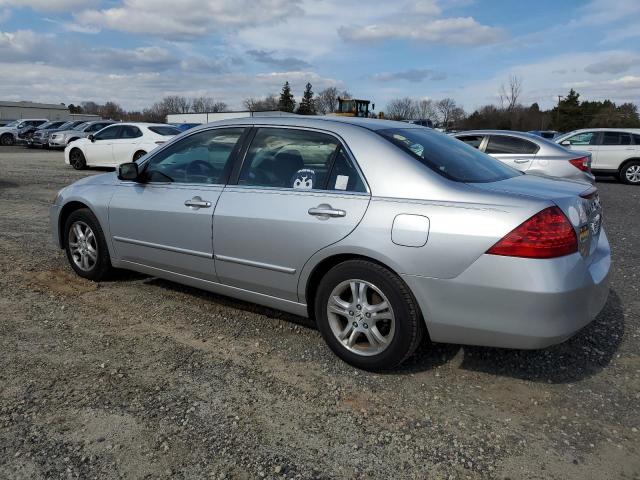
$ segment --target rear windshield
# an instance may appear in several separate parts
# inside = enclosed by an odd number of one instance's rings
[[[157,134],[164,136],[173,136],[182,133],[180,130],[174,127],[170,126],[151,126],[153,127],[149,127],[149,130]]]
[[[414,157],[424,165],[439,174],[451,180],[468,183],[475,183],[494,182],[520,175],[519,171],[507,166],[461,141],[446,135],[426,129],[418,128],[406,129],[385,129],[377,132],[386,139]]]

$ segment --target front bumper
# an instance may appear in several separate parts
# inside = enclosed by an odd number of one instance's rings
[[[524,349],[542,348],[563,342],[593,320],[605,305],[609,291],[610,247],[604,230],[601,230],[597,247],[591,257],[585,260],[577,253],[556,259],[542,260],[483,255],[458,277],[451,279],[437,279],[412,275],[402,276],[413,292],[422,310],[431,339],[438,342]]]
[[[54,147],[58,147],[63,148],[61,147],[66,147],[67,142],[65,138],[58,138],[54,139],[50,137],[48,141],[49,146]]]

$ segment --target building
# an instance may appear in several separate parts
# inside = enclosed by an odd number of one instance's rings
[[[237,111],[233,112],[221,112],[199,113],[169,114],[167,116],[167,123],[177,124],[188,123],[196,123],[203,124],[223,120],[237,118],[267,116],[288,116],[293,114],[287,112],[277,111],[264,111],[260,112],[242,111]]]
[[[5,123],[11,121],[25,118],[46,119],[53,121],[64,120],[97,120],[101,118],[97,115],[73,114],[69,112],[68,107],[63,104],[51,104],[22,101],[18,102],[6,101],[0,101],[0,122]]]

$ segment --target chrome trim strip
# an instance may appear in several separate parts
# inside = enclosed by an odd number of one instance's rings
[[[222,261],[260,268],[290,274],[295,274],[296,269],[292,268],[275,265],[254,261],[232,257],[220,255],[215,254],[214,257],[217,260]]]
[[[209,253],[197,251],[170,246],[132,239],[117,236],[113,236],[113,240],[121,242],[163,250],[196,256],[198,257],[212,259],[213,255]]]

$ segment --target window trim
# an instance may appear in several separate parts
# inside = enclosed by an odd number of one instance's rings
[[[254,124],[252,130],[251,135],[248,135],[245,143],[230,177],[227,185],[236,188],[258,190],[299,193],[334,194],[340,195],[345,194],[350,195],[371,196],[371,191],[367,180],[354,156],[342,138],[337,133],[318,128],[303,127],[288,125]],[[249,185],[239,185],[239,180],[240,174],[247,158],[248,152],[253,141],[259,129],[298,130],[321,133],[332,137],[336,140],[338,145],[334,151],[329,164],[330,166],[324,188],[321,189],[297,190],[290,187],[276,187]],[[361,179],[365,187],[365,192],[355,192],[344,190],[338,190],[325,188],[331,175],[337,154],[342,148],[348,159],[353,165]]]
[[[495,133],[493,134],[488,134],[485,140],[485,150],[482,151],[488,155],[536,155],[540,151],[541,147],[532,140],[522,138],[518,136],[500,133]],[[519,152],[517,153],[495,153],[487,152],[486,150],[488,147],[492,137],[502,137],[515,139],[522,142],[526,142],[532,144],[537,148],[534,152],[528,153]]]
[[[240,128],[244,129],[241,135],[233,149],[218,183],[200,183],[178,182],[150,182],[152,181],[143,182],[144,185],[155,186],[175,186],[179,187],[183,186],[212,187],[223,187],[228,185],[229,179],[236,164],[238,155],[245,142],[247,137],[252,129],[250,125],[226,125],[222,126],[217,126],[210,128],[198,129],[188,134],[173,137],[171,141],[166,143],[156,150],[154,150],[152,155],[146,156],[143,162],[139,164],[139,176],[142,176],[146,171],[152,160],[166,149],[179,142],[193,135],[209,131],[234,128]]]

